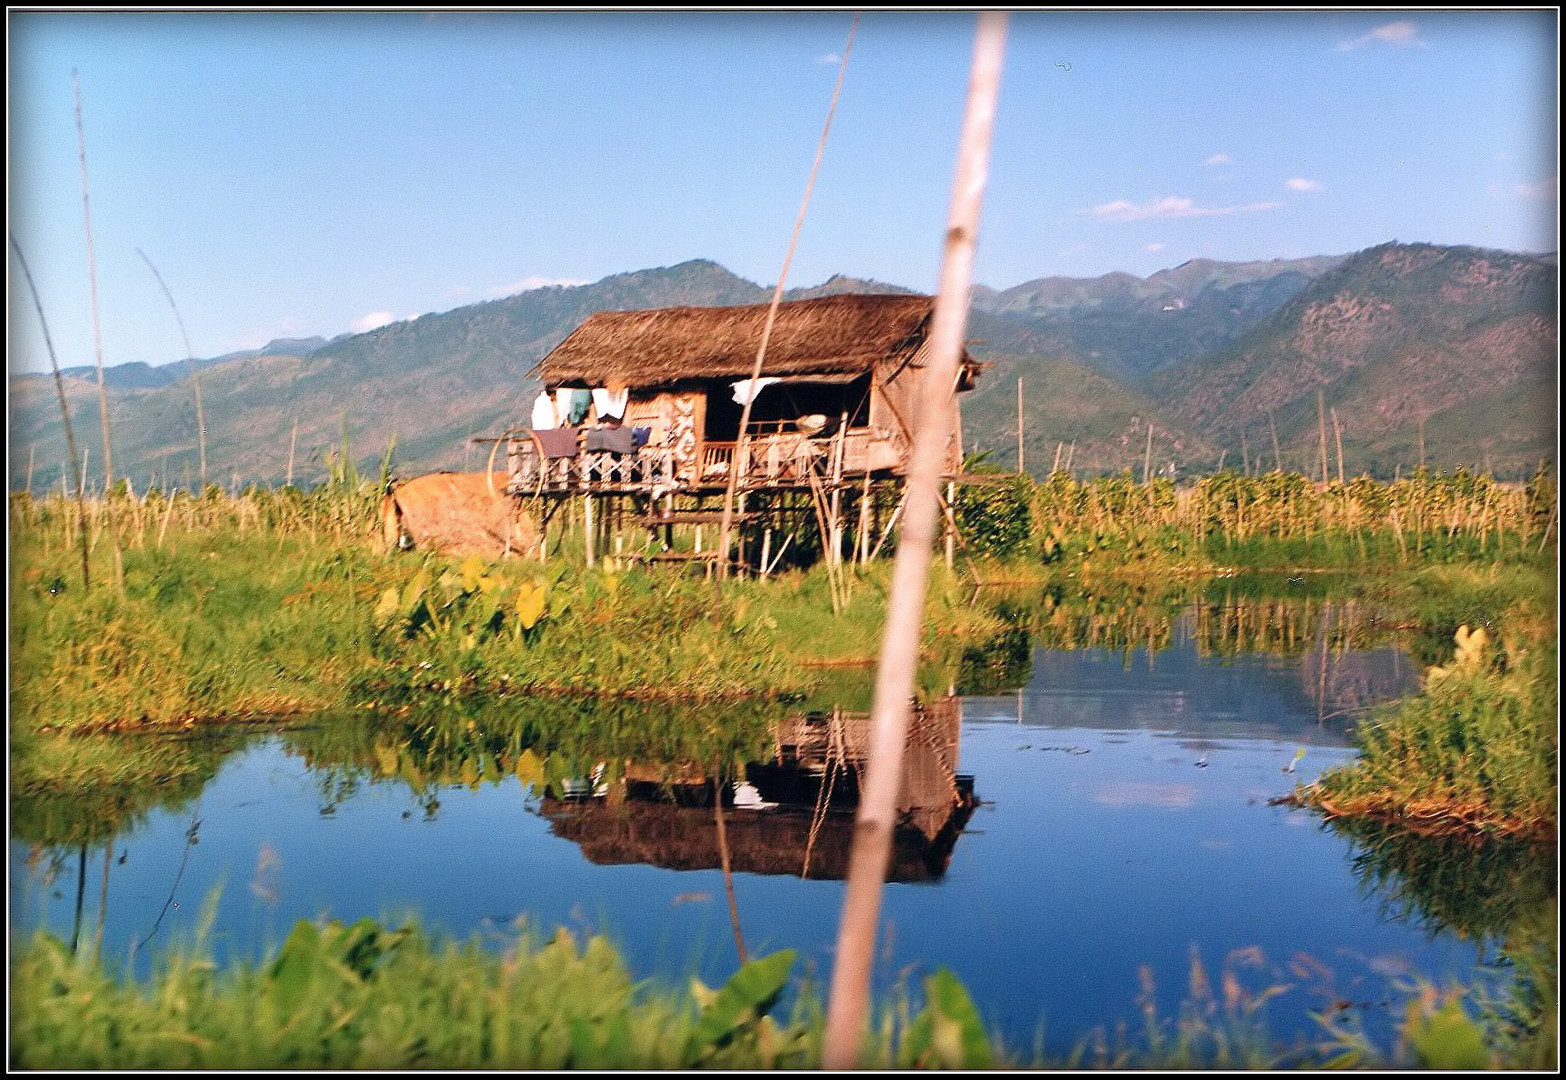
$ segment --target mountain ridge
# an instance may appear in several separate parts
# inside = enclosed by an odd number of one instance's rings
[[[1316,460],[1317,388],[1344,424],[1351,466],[1386,472],[1416,462],[1414,434],[1422,425],[1445,433],[1428,441],[1433,461],[1523,469],[1544,450],[1553,461],[1557,272],[1553,257],[1393,242],[1348,255],[1231,263],[1196,259],[1142,278],[1120,272],[1090,279],[1040,278],[1003,291],[974,286],[969,349],[991,366],[964,402],[967,449],[987,449],[999,464],[1016,463],[1016,379],[1024,380],[1024,443],[1029,469],[1045,470],[1059,453],[1079,474],[1144,468],[1149,425],[1159,467],[1181,474],[1253,460],[1273,424],[1294,468]],[[535,363],[596,310],[767,302],[774,292],[705,258],[626,272],[580,286],[548,286],[335,338],[279,339],[262,348],[194,362],[200,370],[213,482],[315,482],[324,474],[326,454],[347,436],[354,456],[371,468],[392,445],[400,473],[482,467],[473,439],[525,421]],[[186,362],[107,368],[117,474],[180,483],[195,459],[194,410]],[[12,376],[12,488],[59,484],[64,441],[50,375],[21,374]],[[817,285],[789,289],[787,299],[851,292],[915,293],[895,284],[837,274]],[[76,367],[66,380],[73,413],[96,412],[96,370]],[[1443,414],[1471,429],[1493,411],[1523,409],[1511,433],[1444,431]]]

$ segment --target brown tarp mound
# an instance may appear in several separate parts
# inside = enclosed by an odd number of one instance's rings
[[[440,473],[423,475],[396,485],[383,502],[383,520],[387,545],[439,550],[453,554],[504,555],[507,551],[525,555],[536,555],[538,536],[536,524],[505,491],[507,476],[504,472],[481,473]]]

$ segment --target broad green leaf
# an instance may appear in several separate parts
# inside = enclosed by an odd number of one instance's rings
[[[476,554],[472,554],[462,563],[460,570],[462,590],[468,594],[478,590],[486,572],[487,565],[484,559]]]
[[[284,1015],[291,1015],[312,982],[321,958],[320,931],[310,920],[301,920],[294,927],[269,971],[275,1001]]]
[[[395,586],[384,589],[373,614],[373,623],[379,627],[384,627],[390,624],[401,614],[403,609],[399,591]]]
[[[1433,1015],[1416,1020],[1411,1026],[1410,1042],[1423,1067],[1438,1071],[1481,1070],[1489,1068],[1491,1064],[1479,1026],[1467,1016],[1458,1000],[1454,999]]]
[[[546,609],[546,591],[543,585],[536,582],[524,582],[520,585],[516,601],[516,611],[523,630],[531,630],[543,616]]]
[[[693,1056],[719,1044],[740,1027],[764,1014],[786,983],[796,955],[794,950],[785,949],[766,957],[748,962],[721,988],[712,1003],[704,1008],[692,1033],[689,1047]]]
[[[545,762],[530,748],[519,753],[515,767],[515,772],[525,789],[535,793],[542,791],[545,781]]]
[[[426,573],[422,570],[404,587],[401,598],[401,607],[405,618],[412,618],[423,598],[428,582]]]
[[[905,1067],[938,1067],[952,1069],[988,1068],[992,1063],[991,1048],[979,1014],[961,983],[944,967],[925,980],[926,1004],[910,1026],[899,1056],[900,1063]]]

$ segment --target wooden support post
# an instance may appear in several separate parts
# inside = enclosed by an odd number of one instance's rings
[[[869,507],[871,500],[871,484],[870,473],[867,467],[865,475],[860,499],[855,556],[856,565],[863,566],[868,552]]]
[[[1328,456],[1326,435],[1324,397],[1322,391],[1318,390],[1319,438],[1320,460],[1320,481],[1323,486],[1328,482]]]
[[[945,511],[945,562],[947,570],[951,571],[954,567],[956,526],[954,518],[953,503],[955,487],[954,483],[948,481],[946,488]]]
[[[1024,442],[1023,378],[1019,375],[1017,383],[1017,472],[1021,474],[1026,472]]]
[[[1341,428],[1334,406],[1331,410],[1331,415],[1335,437],[1338,462],[1338,477],[1340,484],[1345,484],[1345,471]]]
[[[841,487],[843,461],[848,415],[846,411],[841,414],[834,454],[830,508],[831,551],[829,557],[833,565],[841,565],[842,560]]]
[[[594,530],[592,496],[590,492],[585,492],[583,496],[583,505],[586,566],[592,568],[595,564],[595,558],[594,543],[595,539]]]

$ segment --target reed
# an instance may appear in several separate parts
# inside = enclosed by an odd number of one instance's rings
[[[167,299],[173,312],[185,347],[188,368],[192,382],[196,410],[199,456],[200,482],[203,491],[207,485],[206,431],[199,377],[187,332],[172,294],[156,267],[139,247],[136,252],[147,264]]]
[[[11,246],[21,267],[37,312],[49,355],[59,402],[69,458],[73,466],[77,460],[76,447],[59,365],[39,296],[24,256],[13,233],[10,237]],[[75,473],[77,502],[79,513],[81,550],[81,567],[84,592],[90,589],[90,577],[88,543],[85,528],[86,515],[85,504],[85,479],[83,470]],[[62,484],[65,478],[62,469]]]

